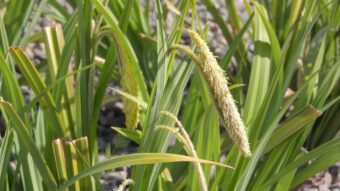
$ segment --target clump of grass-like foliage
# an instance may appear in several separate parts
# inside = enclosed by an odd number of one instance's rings
[[[94,0],[65,0],[69,7],[70,13],[57,1],[4,0],[0,2],[0,104],[2,120],[6,129],[0,139],[0,190],[102,190],[97,173],[124,166],[132,165],[132,174],[122,184],[117,186],[119,190],[189,190],[292,190],[310,177],[340,161],[340,143],[338,118],[340,107],[340,91],[339,87],[340,69],[340,39],[339,35],[340,17],[340,0],[323,1],[317,0],[276,1],[266,0],[241,1],[245,9],[246,21],[236,8],[235,1],[225,0],[228,21],[213,0],[189,1],[174,1]],[[113,130],[138,144],[138,153],[117,156],[112,152],[107,160],[99,162],[96,129],[100,111],[108,100],[117,100],[123,102],[126,119],[126,127],[113,127]],[[213,55],[214,48],[209,43],[212,37],[205,35],[207,23],[202,23],[198,15],[197,4],[204,6],[217,25],[228,45],[226,51],[218,58]],[[42,43],[47,57],[33,62],[23,50],[32,43]],[[56,23],[37,32],[33,30],[41,17],[47,17]],[[183,31],[191,36],[191,47],[182,45],[180,41]],[[112,83],[121,87],[114,96],[105,94]],[[22,86],[30,87],[30,95],[25,97],[21,91]],[[176,137],[175,144],[170,144],[171,135]],[[170,15],[172,22],[165,27]],[[176,54],[175,49],[187,54]],[[226,131],[220,129],[220,125],[225,127]]]

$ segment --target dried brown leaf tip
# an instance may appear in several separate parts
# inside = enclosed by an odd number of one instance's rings
[[[228,133],[235,144],[239,147],[242,152],[246,157],[250,157],[251,153],[246,128],[243,121],[237,108],[234,100],[229,90],[228,86],[228,82],[224,72],[220,67],[215,57],[205,42],[197,33],[193,31],[188,29],[183,30],[188,33],[197,46],[198,52],[198,56],[196,56],[194,52],[187,47],[182,45],[175,45],[170,48],[171,51],[177,49],[184,52],[195,62],[202,74],[206,81],[208,85],[216,106],[223,121],[225,127]]]

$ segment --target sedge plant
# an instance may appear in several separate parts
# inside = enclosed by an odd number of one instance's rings
[[[0,104],[4,133],[0,138],[0,190],[103,190],[98,173],[131,164],[132,173],[121,185],[117,185],[118,190],[255,190],[267,190],[284,191],[296,188],[310,177],[340,161],[339,114],[340,40],[339,35],[340,17],[339,0],[323,1],[316,0],[282,1],[263,0],[241,1],[245,11],[241,14],[236,5],[236,1],[229,0],[219,1],[227,7],[217,7],[214,0],[173,1],[97,0],[78,1],[65,0],[67,9],[58,1],[34,1],[0,1]],[[138,144],[138,152],[119,156],[113,152],[106,161],[99,161],[96,130],[101,108],[111,101],[123,102],[125,118],[125,127],[113,127],[112,133],[117,133]],[[205,32],[209,25],[199,17],[198,6],[202,6],[216,24],[227,44],[226,51],[215,57],[214,48],[210,42],[212,37]],[[33,60],[24,48],[32,44],[42,44],[45,57]],[[34,29],[42,16],[48,18],[55,23],[38,31]],[[190,46],[182,43],[182,33],[190,35]],[[29,95],[24,96],[21,90],[22,85],[29,88]],[[116,94],[107,96],[106,91],[112,87]],[[228,21],[221,10],[226,9]]]

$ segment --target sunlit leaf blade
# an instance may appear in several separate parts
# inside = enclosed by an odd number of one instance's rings
[[[138,99],[139,98],[134,96],[130,94],[128,94],[128,93],[121,90],[114,88],[110,88],[119,94],[124,97],[126,97],[126,99],[130,99],[132,101],[137,103],[144,109],[146,109],[148,105],[144,100]]]
[[[58,177],[58,184],[60,185],[67,180],[67,173],[66,160],[63,145],[62,141],[59,139],[57,139],[52,142],[53,147],[53,151],[54,155],[55,163],[57,169]]]
[[[64,47],[64,38],[62,29],[60,25],[56,25],[44,28],[43,33],[43,37],[47,53],[49,74],[48,76],[51,82],[52,83],[56,82],[59,78],[58,73],[62,72],[68,73],[72,73],[72,68],[67,66],[68,70],[66,71],[59,71],[61,66],[61,70],[64,70],[64,65],[69,63],[63,63],[71,60],[68,56],[72,53],[72,49],[71,50],[66,46],[66,51],[70,53],[63,56],[62,54]],[[56,103],[59,104],[55,106],[61,109],[61,117],[67,127],[67,128],[71,129],[71,133],[74,137],[76,134],[74,127],[75,109],[75,105],[68,101],[74,99],[75,94],[73,84],[74,86],[74,81],[73,76],[69,76],[62,84],[57,84],[56,88],[58,88],[65,84],[66,88],[65,87],[65,92],[61,92],[53,91],[52,93]],[[59,100],[62,95],[64,99]],[[72,43],[70,47],[72,48]]]
[[[72,177],[78,174],[79,172],[78,164],[77,151],[75,145],[73,141],[67,141],[64,146],[65,156],[67,157],[68,163],[67,174],[68,172],[68,177]],[[75,181],[73,185],[69,187],[70,191],[80,191],[80,185],[79,181]]]
[[[141,132],[139,130],[129,129],[124,128],[112,127],[112,129],[113,129],[120,134],[137,143],[138,144],[140,144],[141,138]]]
[[[39,73],[33,64],[25,54],[20,48],[14,47],[15,48],[10,48],[10,52],[12,56],[13,56],[20,68],[28,83],[32,89],[36,94],[40,94],[46,87],[46,85],[39,74]],[[67,134],[67,130],[63,120],[61,118],[60,113],[56,112],[52,112],[54,109],[56,104],[50,92],[47,92],[43,98],[39,102],[47,108],[50,108],[45,111],[49,114],[50,119],[54,121],[53,125],[54,125],[56,131],[61,135]]]
[[[288,119],[282,124],[278,126],[276,130],[273,133],[269,141],[268,142],[264,152],[265,153],[269,151],[278,145],[305,126],[313,121],[322,114],[319,110],[317,110],[311,106],[306,106],[292,116]]]
[[[0,105],[2,109],[11,120],[13,124],[11,127],[12,127],[18,136],[23,145],[26,149],[32,156],[33,160],[43,179],[47,187],[51,190],[55,190],[57,186],[57,184],[53,176],[44,159],[39,150],[36,146],[25,125],[21,120],[20,118],[14,110],[10,103],[6,102],[7,101],[0,100]]]
[[[151,98],[149,102],[145,121],[143,125],[142,141],[141,143],[140,152],[164,152],[166,151],[170,134],[168,132],[160,131],[155,131],[156,124],[169,125],[173,123],[167,119],[164,119],[164,117],[158,118],[159,112],[165,110],[174,114],[178,113],[186,83],[189,79],[193,66],[192,64],[188,65],[179,65],[168,80],[168,69],[174,62],[175,54],[170,54],[168,58],[165,48],[167,49],[164,35],[165,31],[162,19],[162,7],[160,1],[156,1],[157,19],[157,54],[162,55],[157,57],[157,64],[158,70],[155,82],[152,89]],[[133,187],[134,190],[142,189],[143,190],[153,189],[159,175],[161,166],[159,163],[155,165],[143,166],[138,166],[134,168],[132,176],[135,182],[138,187]],[[190,5],[189,1],[183,1],[182,8],[183,6],[181,17],[177,18],[169,37],[169,43],[175,43],[179,42],[181,33],[177,30],[184,27],[185,16],[188,10]],[[139,176],[139,174],[143,174],[146,176]]]
[[[271,69],[270,48],[271,43],[269,37],[268,33],[264,25],[264,23],[259,14],[255,11],[255,21],[256,25],[255,32],[255,43],[254,41],[255,47],[254,52],[253,63],[251,71],[247,98],[245,104],[244,115],[246,125],[252,124],[252,123],[258,112],[266,94],[268,89]]]
[[[83,178],[88,176],[102,171],[111,169],[124,166],[133,165],[137,165],[150,164],[159,163],[182,162],[198,162],[213,165],[218,165],[218,166],[231,168],[230,166],[215,162],[206,160],[198,159],[191,157],[182,155],[162,153],[139,153],[137,154],[130,154],[121,156],[113,157],[107,160],[100,163],[94,165],[78,173],[78,175],[71,178],[60,187],[61,189],[65,189],[70,186],[76,181]]]

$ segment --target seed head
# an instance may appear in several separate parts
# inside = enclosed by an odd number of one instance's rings
[[[125,124],[127,128],[132,129],[136,127],[139,121],[139,115],[140,105],[137,103],[123,96],[122,100],[123,102],[124,107],[123,108],[123,112],[125,113],[126,119]],[[125,68],[127,66],[122,66],[122,78],[121,82],[122,86],[122,90],[127,93],[136,97],[138,97],[138,92],[139,88],[135,79],[132,75],[130,71],[132,71]]]
[[[228,88],[228,82],[224,72],[220,67],[215,57],[212,53],[207,45],[196,32],[188,29],[183,30],[188,33],[196,44],[198,49],[198,59],[191,50],[186,49],[180,45],[176,45],[172,47],[175,49],[179,49],[187,53],[194,61],[197,65],[206,81],[222,120],[227,131],[233,141],[241,150],[245,156],[249,157],[251,154],[246,128],[242,120],[237,108],[234,100]]]

